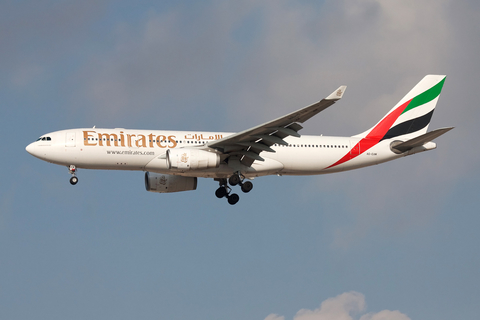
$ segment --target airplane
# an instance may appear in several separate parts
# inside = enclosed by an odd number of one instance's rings
[[[347,86],[341,86],[330,95],[318,102],[276,119],[237,133],[192,131],[145,130],[91,128],[69,129],[45,134],[26,147],[27,152],[42,160],[67,167],[71,175],[70,182],[73,186],[78,182],[77,169],[133,170],[145,172],[145,187],[148,192],[166,193],[196,190],[198,177],[212,178],[220,184],[214,195],[219,198],[226,198],[229,204],[234,205],[240,200],[238,194],[232,192],[232,187],[239,185],[244,194],[253,189],[252,179],[268,175],[315,175],[340,172],[374,165],[436,148],[436,144],[431,141],[454,128],[448,127],[426,132],[446,77],[442,75],[427,75],[409,92],[375,125],[365,132],[349,137],[339,137],[304,135],[299,134],[304,122],[329,107],[342,98]]]

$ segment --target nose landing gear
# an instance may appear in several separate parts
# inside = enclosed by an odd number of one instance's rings
[[[78,182],[78,178],[76,176],[76,169],[75,165],[70,165],[69,168],[69,173],[73,176],[70,179],[70,184],[72,185],[76,185]]]
[[[226,178],[218,179],[220,187],[216,190],[215,195],[219,198],[227,197],[228,203],[232,205],[236,204],[239,200],[239,194],[231,193],[232,189],[227,185],[230,184],[231,186],[240,185],[242,192],[246,193],[250,192],[253,188],[253,183],[249,181],[243,182],[245,178],[244,176],[238,173],[236,173],[229,177],[228,182]]]

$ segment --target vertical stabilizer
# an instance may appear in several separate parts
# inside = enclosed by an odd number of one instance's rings
[[[389,111],[386,116],[379,121],[375,126],[361,134],[354,136],[360,138],[367,138],[374,139],[379,141],[399,137],[403,140],[411,139],[426,133],[446,77],[445,75],[427,75]]]

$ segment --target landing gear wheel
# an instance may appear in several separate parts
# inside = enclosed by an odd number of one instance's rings
[[[249,192],[253,189],[253,183],[249,181],[244,182],[241,186],[241,189],[244,193],[248,193]]]
[[[72,185],[76,185],[78,181],[78,178],[76,176],[76,167],[75,165],[71,165],[67,168],[69,169],[69,173],[73,176],[70,179],[70,184]]]
[[[236,204],[239,200],[239,196],[236,194],[232,194],[230,195],[229,195],[227,199],[228,199],[228,203],[231,205],[232,205]]]
[[[231,186],[234,186],[240,183],[241,181],[241,179],[239,175],[237,174],[235,174],[231,176],[230,177],[228,181]]]
[[[223,187],[220,187],[216,190],[215,195],[218,197],[216,198],[221,198],[225,197],[228,193],[228,192],[226,188],[222,186]]]
[[[70,178],[70,184],[72,185],[76,185],[78,181],[78,178],[75,176],[74,176]]]
[[[219,188],[215,192],[216,197],[221,198],[226,197],[229,204],[232,205],[236,204],[239,200],[239,194],[231,193],[232,189],[230,188],[228,184],[235,185],[239,184],[244,192],[248,192],[253,188],[253,184],[248,181],[244,184],[243,181],[244,177],[239,175],[238,173],[234,173],[229,179],[225,178],[214,179],[219,182]]]

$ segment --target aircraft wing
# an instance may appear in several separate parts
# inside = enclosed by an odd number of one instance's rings
[[[304,122],[341,99],[347,86],[341,86],[327,97],[316,103],[276,119],[246,130],[215,141],[208,143],[206,147],[215,149],[221,152],[228,157],[236,156],[244,165],[249,166],[256,160],[265,161],[259,154],[264,151],[267,152],[275,152],[270,146],[277,144],[288,145],[283,139],[289,136],[300,137],[299,130],[303,128],[299,123]]]

